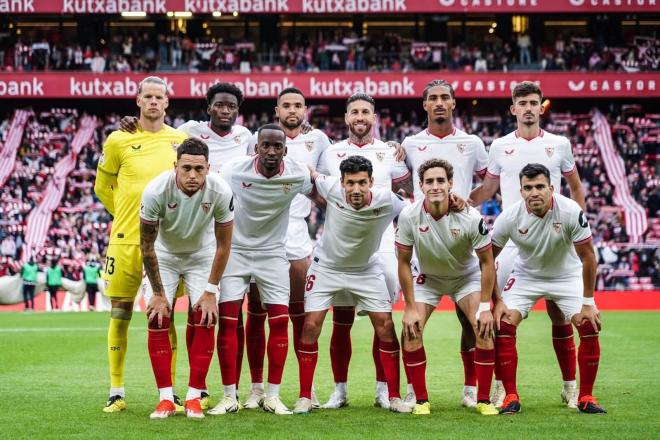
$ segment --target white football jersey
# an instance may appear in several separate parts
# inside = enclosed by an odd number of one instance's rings
[[[370,143],[360,146],[352,143],[347,139],[340,142],[330,145],[323,154],[320,160],[318,171],[323,174],[331,176],[341,177],[340,166],[341,162],[350,156],[359,155],[371,160],[373,170],[374,186],[381,186],[391,191],[392,182],[404,181],[411,174],[404,161],[396,161],[395,156],[396,150],[388,145],[384,142],[375,139]]]
[[[550,170],[551,183],[557,193],[561,188],[561,176],[571,175],[577,171],[570,142],[566,137],[560,136],[541,130],[539,136],[529,140],[519,136],[517,130],[501,138],[494,140],[489,151],[487,175],[499,179],[502,197],[502,206],[504,210],[521,199],[519,174],[523,167],[530,163],[541,163]]]
[[[221,224],[230,224],[234,218],[233,196],[230,187],[219,175],[213,174],[207,175],[205,184],[193,196],[188,196],[177,186],[175,171],[169,170],[156,177],[145,188],[142,195],[142,202],[140,210],[140,217],[142,222],[160,225],[155,247],[170,253],[191,253],[196,252],[206,247],[215,246],[215,240],[207,240],[207,232],[214,221]]]
[[[283,159],[279,173],[270,178],[264,177],[257,169],[257,157],[249,156],[243,158],[239,158],[223,166],[220,174],[229,184],[235,195],[234,203],[236,215],[231,248],[241,251],[270,252],[284,252],[291,202],[297,194],[309,194],[313,188],[310,170],[306,165],[287,157]]]
[[[541,219],[529,211],[522,199],[503,211],[494,222],[492,243],[502,249],[510,239],[518,247],[519,253],[513,265],[512,276],[516,276],[546,279],[567,278],[581,275],[582,264],[574,248],[574,244],[581,244],[591,240],[591,231],[585,214],[575,201],[556,193],[552,197],[550,210]]]
[[[385,231],[402,209],[404,205],[402,198],[395,194],[388,188],[374,186],[370,192],[368,204],[359,210],[355,210],[347,200],[339,178],[323,175],[319,175],[315,182],[319,194],[327,200],[326,216],[323,235],[316,246],[314,253],[314,261],[321,266],[331,269],[346,272],[357,272],[365,270],[375,259],[374,255],[378,249]]]
[[[190,120],[177,128],[189,136],[199,138],[207,144],[209,148],[209,162],[211,172],[218,172],[224,164],[238,157],[246,156],[248,153],[248,146],[252,135],[248,129],[239,125],[233,125],[231,131],[223,136],[218,135],[210,126],[210,122],[206,121],[194,121]]]
[[[447,160],[453,167],[454,171],[452,191],[462,198],[467,199],[472,188],[474,173],[481,174],[485,173],[488,157],[483,143],[478,136],[468,134],[461,130],[454,127],[453,132],[447,136],[441,137],[431,134],[428,130],[424,130],[414,135],[405,138],[402,145],[406,153],[406,163],[413,173],[415,200],[423,200],[424,196],[420,188],[417,171],[420,165],[427,160],[434,158]]]
[[[291,158],[308,165],[314,169],[318,169],[321,155],[327,148],[330,144],[328,137],[321,130],[315,129],[305,134],[302,133],[293,138],[286,136],[287,157]],[[312,202],[306,197],[301,194],[295,197],[290,210],[291,217],[300,218],[305,218],[310,214]],[[256,133],[251,137],[248,149],[248,154],[254,154],[256,146],[258,133]]]
[[[405,249],[413,249],[418,260],[420,273],[442,277],[453,277],[467,275],[480,270],[479,261],[473,250],[477,252],[487,251],[491,246],[491,241],[488,229],[483,219],[478,211],[471,207],[460,212],[449,212],[443,216],[436,219],[428,212],[425,198],[407,207],[402,211],[399,217],[396,235],[396,246]]]

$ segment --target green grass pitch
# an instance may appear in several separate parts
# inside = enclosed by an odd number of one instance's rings
[[[519,385],[524,412],[515,416],[484,417],[460,406],[463,373],[458,350],[459,326],[453,313],[437,313],[431,318],[425,335],[428,358],[427,378],[433,414],[424,418],[392,413],[373,407],[374,371],[371,356],[372,331],[367,318],[357,320],[353,329],[353,355],[349,376],[349,407],[341,410],[320,410],[305,416],[276,416],[257,411],[248,411],[196,421],[181,416],[153,422],[147,417],[157,403],[157,394],[146,347],[146,324],[143,314],[135,314],[129,337],[126,377],[128,411],[118,414],[101,413],[109,384],[106,354],[106,330],[108,315],[99,313],[0,314],[0,425],[5,438],[14,439],[80,438],[126,439],[221,438],[229,439],[372,438],[405,439],[454,438],[641,438],[660,438],[660,418],[655,410],[660,389],[660,335],[657,331],[660,314],[655,312],[603,312],[604,330],[601,337],[602,358],[595,393],[609,414],[597,417],[579,414],[560,405],[561,378],[551,344],[549,320],[543,313],[533,313],[519,330]],[[325,325],[320,344],[321,354],[315,380],[320,401],[327,399],[333,387],[328,355],[329,325]],[[187,385],[187,359],[184,340],[185,315],[176,315],[180,347],[177,371],[177,393],[184,397]],[[292,406],[297,396],[297,364],[291,350],[288,358],[282,390],[283,401]],[[215,400],[221,395],[219,368],[215,358],[208,377],[208,385]],[[249,384],[249,371],[245,360],[239,393],[245,398]],[[399,328],[401,315],[397,314],[394,319]]]

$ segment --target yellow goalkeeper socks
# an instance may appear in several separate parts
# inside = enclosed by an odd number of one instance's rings
[[[132,315],[132,311],[121,309],[123,308],[112,308],[111,313],[111,317],[108,332],[108,354],[111,385],[112,388],[123,388],[124,384],[124,374],[125,360],[127,348],[128,330]]]

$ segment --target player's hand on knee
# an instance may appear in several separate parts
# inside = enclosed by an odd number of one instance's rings
[[[494,330],[495,322],[492,314],[490,310],[486,311],[482,311],[479,315],[477,321],[477,332],[480,338],[485,339],[492,337]]]
[[[495,322],[495,329],[500,331],[500,325],[501,319],[505,317],[511,320],[511,315],[510,311],[503,301],[499,300],[501,301],[496,301],[492,312],[493,318]]]
[[[208,327],[215,325],[219,318],[219,314],[218,307],[216,299],[215,294],[210,292],[205,292],[193,307],[193,311],[201,311],[202,313],[200,325],[205,325]]]
[[[402,322],[403,330],[403,334],[404,338],[411,340],[421,337],[422,328],[421,327],[421,319],[417,310],[415,306],[411,307],[406,307],[405,310]]]
[[[119,124],[119,129],[124,132],[133,133],[137,131],[138,125],[138,118],[131,116],[125,116],[120,119]]]
[[[450,193],[449,198],[449,211],[452,212],[460,212],[467,208],[468,206],[467,201],[458,196],[454,193]]]
[[[168,302],[164,295],[158,295],[154,294],[150,300],[146,310],[148,317],[148,322],[152,322],[156,318],[158,323],[158,327],[162,329],[162,321],[164,316],[170,317],[170,307]]]
[[[601,328],[601,323],[599,310],[595,306],[587,305],[583,305],[581,311],[578,315],[577,323],[582,324],[586,320],[591,324],[595,332],[599,332]]]

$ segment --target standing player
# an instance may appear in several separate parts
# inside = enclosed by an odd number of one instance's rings
[[[289,273],[290,285],[289,316],[292,323],[294,348],[296,353],[305,317],[304,302],[304,293],[305,279],[313,246],[305,219],[311,212],[311,201],[306,197],[299,194],[294,199],[291,205],[286,240],[286,255],[290,265]],[[286,135],[287,156],[298,161],[305,163],[313,169],[317,169],[321,154],[330,146],[330,141],[322,131],[315,129],[303,133],[303,125],[306,110],[305,97],[298,88],[286,88],[279,92],[275,113],[281,127]],[[266,341],[264,327],[267,313],[262,306],[258,290],[251,284],[246,325],[246,343],[252,381],[252,388],[248,398],[243,405],[245,409],[255,409],[261,406],[264,398],[263,369]],[[255,152],[257,138],[256,134],[251,138],[250,153]]]
[[[312,409],[311,396],[313,377],[318,358],[318,339],[327,311],[333,303],[353,303],[369,315],[379,342],[379,354],[389,392],[389,410],[408,413],[412,410],[401,400],[399,392],[399,346],[391,313],[392,305],[379,256],[376,252],[386,230],[404,206],[403,200],[384,186],[374,187],[373,168],[369,160],[360,156],[351,156],[340,163],[341,178],[315,175],[316,188],[320,195],[327,200],[326,219],[324,233],[314,253],[314,262],[308,271],[305,299],[305,322],[298,353],[300,385],[300,397],[294,408],[294,413],[309,413]]]
[[[453,126],[452,119],[456,104],[454,89],[447,81],[435,80],[426,85],[423,94],[423,107],[427,114],[428,128],[405,139],[402,144],[406,154],[406,162],[413,173],[415,197],[417,201],[424,199],[418,171],[421,164],[432,158],[443,159],[452,164],[454,172],[452,192],[466,200],[472,188],[474,173],[483,178],[486,172],[487,156],[484,144],[479,137],[465,133]],[[456,304],[456,311],[462,326],[462,331],[460,353],[464,368],[464,383],[462,403],[465,407],[475,407],[477,403],[477,371],[474,363],[475,353],[475,341],[473,328],[470,321]],[[416,400],[412,392],[409,379],[409,392],[405,399],[411,406]]]
[[[577,409],[585,413],[605,413],[592,394],[600,357],[599,337],[600,317],[594,301],[594,290],[597,264],[591,240],[591,233],[585,214],[576,202],[559,194],[554,194],[550,170],[542,164],[533,163],[524,166],[519,175],[522,200],[514,203],[503,211],[494,223],[493,234],[494,255],[497,256],[509,240],[515,243],[519,252],[514,262],[513,269],[503,289],[502,296],[496,299],[495,315],[505,314],[497,331],[496,344],[498,377],[503,381],[506,395],[500,411],[503,415],[519,412],[521,408],[516,385],[517,354],[516,347],[516,334],[518,326],[539,299],[544,298],[552,300],[563,314],[577,328],[580,338],[580,343],[577,357],[580,371],[580,382]]]
[[[267,345],[268,361],[268,389],[263,404],[263,410],[277,414],[291,414],[279,397],[280,384],[288,349],[289,264],[286,258],[285,243],[291,202],[297,194],[309,194],[313,188],[310,170],[305,164],[286,157],[286,137],[282,128],[275,124],[268,124],[261,127],[258,132],[257,156],[238,159],[224,166],[221,173],[235,194],[236,220],[231,255],[221,282],[219,311],[220,319],[218,346],[224,392],[224,398],[208,414],[216,415],[239,411],[236,393],[236,354],[237,350],[236,327],[242,299],[252,277],[255,281],[267,312],[270,332]]]
[[[519,174],[523,167],[529,163],[541,163],[550,170],[552,186],[558,192],[561,186],[561,175],[565,177],[570,189],[571,196],[584,210],[585,204],[585,195],[572,153],[570,141],[566,138],[549,133],[540,128],[540,116],[544,110],[542,103],[543,98],[541,89],[533,82],[520,82],[512,92],[513,103],[509,111],[516,117],[517,125],[516,131],[494,141],[490,148],[487,174],[483,184],[474,190],[470,195],[473,205],[477,206],[492,197],[501,186],[502,194],[502,208],[506,209],[520,200],[520,191]],[[554,348],[562,374],[564,382],[561,399],[570,408],[575,408],[577,404],[575,344],[573,334],[573,327],[558,307],[550,299],[547,303],[547,312],[552,322],[552,335]],[[498,286],[502,288],[510,274],[518,251],[514,241],[510,241],[496,261]],[[504,395],[502,384],[498,381],[495,386],[493,400],[497,406],[501,405]]]
[[[356,93],[347,100],[345,119],[349,132],[349,138],[329,146],[321,158],[318,170],[323,174],[340,177],[340,164],[346,158],[357,155],[369,159],[373,168],[374,187],[382,187],[397,192],[401,189],[411,191],[410,173],[404,162],[396,160],[397,149],[379,140],[374,139],[372,135],[372,127],[375,121],[375,101],[371,96],[361,93]],[[331,361],[335,384],[335,390],[323,408],[330,409],[339,408],[347,404],[347,388],[348,368],[352,352],[350,334],[355,315],[355,308],[349,304],[335,303],[333,309],[333,328],[330,346]],[[391,225],[385,232],[378,252],[392,302],[396,300],[399,289],[396,274],[396,258],[394,244],[394,229]],[[389,408],[389,401],[385,373],[380,361],[379,342],[376,333],[373,339],[372,354],[376,368],[376,396],[375,405],[385,408]]]
[[[231,188],[216,174],[209,174],[208,147],[200,139],[188,138],[179,146],[174,171],[167,171],[149,183],[143,193],[140,214],[140,239],[145,269],[150,282],[145,297],[148,319],[148,349],[160,396],[160,403],[150,417],[154,419],[165,418],[176,414],[171,373],[172,353],[170,341],[164,330],[168,328],[175,293],[181,279],[190,297],[195,329],[189,349],[190,380],[185,402],[185,414],[192,418],[203,418],[201,399],[209,366],[212,359],[214,346],[214,329],[217,318],[218,285],[228,259],[231,245],[233,214],[233,198]],[[215,240],[207,240],[207,230],[213,225]]]
[[[129,325],[131,320],[134,300],[142,280],[142,257],[139,246],[139,207],[143,189],[150,180],[171,167],[176,158],[175,148],[188,136],[164,124],[165,112],[168,106],[167,85],[161,78],[151,76],[144,79],[138,87],[137,104],[140,110],[139,127],[135,133],[115,131],[107,138],[98,165],[95,186],[96,195],[114,218],[106,258],[104,275],[105,293],[111,300],[111,316],[108,334],[108,352],[111,382],[110,397],[104,409],[105,413],[125,410],[124,369]]]
[[[235,124],[244,98],[242,91],[231,83],[222,82],[212,85],[206,92],[207,113],[210,121],[188,121],[177,128],[189,136],[199,138],[207,144],[209,151],[209,158],[210,172],[217,173],[224,164],[236,158],[246,156],[251,135],[250,131],[245,127]],[[237,368],[239,375],[242,368],[243,350],[244,345],[243,316],[240,312],[237,330],[239,351],[237,357]],[[192,311],[189,307],[188,320],[186,331],[186,344],[189,354],[195,329]],[[136,118],[125,116],[120,123],[121,129],[128,132],[134,132],[138,126]],[[203,389],[202,409],[208,409],[210,401],[207,390]],[[176,362],[176,340],[175,335],[169,334],[174,352],[173,361],[173,372]],[[213,240],[214,232],[212,226],[208,232],[208,239]],[[183,291],[179,291],[177,296],[181,295]]]
[[[421,189],[425,196],[403,211],[399,216],[396,243],[398,250],[398,272],[405,299],[402,340],[404,365],[408,369],[417,400],[412,414],[431,414],[426,387],[426,356],[422,339],[425,325],[444,294],[448,294],[469,320],[474,330],[476,339],[475,366],[478,378],[477,411],[484,415],[497,415],[499,411],[489,402],[489,397],[495,358],[495,352],[492,338],[493,320],[490,310],[490,300],[495,280],[495,271],[488,229],[477,209],[470,208],[457,212],[450,212],[449,194],[452,189],[453,177],[453,168],[447,161],[440,159],[429,159],[420,165],[417,171]],[[417,258],[419,274],[413,278],[411,266],[413,248]],[[481,277],[477,271],[481,267]]]

